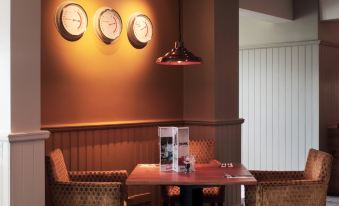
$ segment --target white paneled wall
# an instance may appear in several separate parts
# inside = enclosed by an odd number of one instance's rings
[[[242,163],[250,169],[279,170],[303,170],[309,147],[318,148],[319,142],[319,41],[310,41],[259,46],[254,48],[241,48],[239,54],[240,92],[239,99],[240,117],[246,119],[242,127]]]
[[[9,191],[10,185],[9,187],[10,181],[10,165],[9,146],[9,142],[2,135],[0,138],[0,205],[3,206],[9,206],[10,204],[10,195]]]
[[[49,137],[49,132],[45,131],[37,131],[37,132],[9,134],[8,138],[10,143],[10,169],[11,171],[10,184],[11,200],[10,206],[41,206],[45,205],[45,158],[44,160],[45,152],[45,145],[44,143],[45,139]]]
[[[45,162],[44,158],[45,154],[45,141],[49,136],[49,132],[45,131],[36,131],[38,132],[24,133],[17,133],[8,135],[0,134],[0,206],[41,206],[45,205]]]

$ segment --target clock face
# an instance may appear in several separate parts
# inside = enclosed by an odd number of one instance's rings
[[[141,14],[135,14],[137,15],[133,15],[130,19],[128,31],[128,37],[134,47],[138,48],[142,48],[146,46],[148,42],[152,39],[153,32],[153,28],[151,20],[145,15]]]
[[[80,39],[86,30],[88,24],[87,15],[85,11],[80,5],[73,3],[68,2],[61,5],[59,7],[57,11],[56,20],[57,26],[60,33],[64,38],[68,40],[73,41]]]
[[[152,24],[149,18],[143,15],[140,15],[135,18],[133,26],[134,33],[136,37],[140,42],[145,43],[146,43],[151,40],[152,36]]]
[[[94,20],[94,26],[98,37],[106,43],[109,44],[115,40],[119,37],[122,31],[122,21],[120,15],[114,10],[110,8],[104,7],[106,8],[102,8],[97,11]]]

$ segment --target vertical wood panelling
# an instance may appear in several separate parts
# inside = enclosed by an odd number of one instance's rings
[[[285,95],[286,93],[285,103],[286,107],[286,111],[285,116],[286,114],[285,130],[286,134],[285,145],[286,158],[285,159],[285,168],[290,169],[292,168],[292,139],[292,48],[287,46],[286,51],[286,90]]]
[[[9,172],[10,170],[10,155],[9,157],[10,152],[9,147],[9,142],[0,140],[0,205],[3,206],[10,206],[10,192],[9,194],[10,182],[9,183],[10,176]]]
[[[317,134],[320,134],[320,138],[313,138],[311,144],[314,145],[319,145],[319,148],[322,149],[321,147],[320,140],[321,139],[323,138],[320,131],[320,126],[321,128],[320,119],[320,107],[321,109],[320,102],[324,100],[320,97],[320,83],[321,79],[320,74],[320,68],[319,59],[321,59],[320,53],[320,49],[319,45],[312,45],[312,73],[313,85],[312,90],[313,88],[312,97],[312,101],[318,103],[311,106],[313,106],[312,111],[315,111],[312,116],[312,121],[313,125],[320,125],[319,127],[313,127],[312,134],[313,136]]]
[[[45,188],[45,180],[44,176],[45,172],[45,161],[44,157],[45,151],[45,140],[49,134],[44,132],[42,133],[36,133],[20,135],[17,138],[15,133],[10,138],[18,140],[10,141],[10,154],[11,166],[10,164],[11,176],[10,178],[11,182],[11,206],[32,205],[45,205],[45,198],[44,194]],[[33,140],[21,140],[19,139],[25,137],[26,136],[37,138]],[[41,138],[38,136],[42,134],[46,137]]]
[[[267,46],[255,48],[241,48],[239,57],[240,63],[239,107],[241,118],[245,118],[245,122],[242,127],[242,161],[249,169],[284,170],[299,170],[304,168],[305,161],[307,154],[309,148],[319,148],[318,139],[319,96],[317,87],[319,84],[319,78],[318,74],[319,70],[319,46],[317,42],[301,42],[300,44],[296,43]]]
[[[266,100],[267,98],[267,124],[266,128],[267,132],[267,148],[266,146],[267,156],[266,160],[267,162],[266,167],[269,168],[273,168],[273,137],[273,98],[272,100],[273,94],[273,73],[272,69],[273,61],[273,49],[268,47],[267,52],[267,78],[266,76],[267,82],[267,95]],[[246,124],[242,124],[244,125],[243,128]],[[245,122],[247,122],[246,119]],[[244,162],[243,162],[243,163],[247,164]]]

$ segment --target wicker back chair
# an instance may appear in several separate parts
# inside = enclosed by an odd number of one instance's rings
[[[92,205],[100,206],[122,206],[130,201],[136,204],[133,205],[151,205],[151,197],[148,193],[130,197],[128,197],[127,188],[125,182],[128,176],[127,171],[123,170],[117,171],[88,171],[68,172],[61,149],[56,149],[49,154],[46,158],[46,166],[49,186],[52,198],[53,206],[94,206]],[[139,198],[142,201],[138,201]]]
[[[304,171],[290,171],[286,172],[270,171],[251,171],[259,183],[255,186],[245,186],[245,200],[246,206],[273,206],[271,205],[288,206],[306,205],[309,206],[326,206],[326,198],[332,163],[332,155],[314,149],[310,149],[309,152],[306,165]]]
[[[189,145],[190,154],[194,155],[195,159],[196,159],[196,163],[209,163],[215,160],[215,139],[202,139],[196,140],[192,139],[194,140],[190,140]],[[219,204],[217,205],[222,205],[224,201],[225,195],[225,187],[207,187],[203,189],[203,201],[212,205]],[[174,206],[175,204],[180,202],[180,188],[177,186],[162,186],[161,190],[163,198],[164,206],[170,205]]]

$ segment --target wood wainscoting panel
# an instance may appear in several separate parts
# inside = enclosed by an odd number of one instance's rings
[[[158,126],[186,126],[190,127],[190,138],[194,139],[211,138],[216,138],[217,144],[216,157],[222,161],[229,161],[240,162],[240,151],[241,147],[240,140],[241,124],[244,120],[237,120],[235,121],[218,121],[214,122],[194,121],[188,121],[158,122],[144,124],[142,123],[138,124],[104,125],[89,126],[83,125],[82,126],[58,128],[46,127],[51,133],[51,137],[46,142],[46,155],[54,149],[58,148],[62,149],[67,167],[71,171],[111,170],[126,170],[130,173],[138,163],[159,163],[159,155]],[[159,187],[143,187],[131,186],[128,193],[131,195],[143,192],[152,192],[153,196],[153,205],[160,206],[160,192]],[[230,187],[227,200],[232,201],[240,200],[240,192],[239,188],[234,189]],[[45,205],[49,205],[48,200]],[[226,204],[230,206],[235,204]]]

